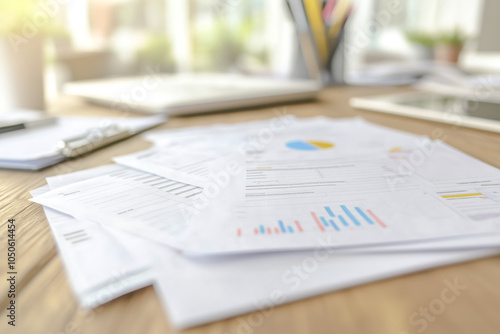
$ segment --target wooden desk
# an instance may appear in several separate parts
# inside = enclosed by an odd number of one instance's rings
[[[2,274],[6,265],[6,249],[7,219],[13,217],[17,220],[18,273],[17,320],[18,325],[14,330],[6,325],[7,287],[4,275],[1,279],[0,304],[2,311],[0,323],[0,333],[175,333],[161,309],[152,287],[132,293],[89,312],[80,310],[73,296],[44,214],[40,206],[29,201],[29,191],[45,184],[46,177],[75,171],[111,163],[111,157],[149,148],[150,144],[139,137],[135,137],[82,158],[61,164],[40,172],[0,171],[0,245]],[[446,279],[452,281],[456,278],[469,287],[434,320],[430,321],[425,333],[500,333],[500,256],[484,259],[413,274],[330,293],[277,307],[261,326],[253,329],[253,333],[379,333],[386,334],[419,333],[409,323],[409,316],[440,296]],[[369,121],[414,133],[431,135],[437,129],[443,132],[443,140],[467,153],[496,167],[500,167],[500,135],[449,125],[353,109],[348,106],[348,97],[393,92],[398,89],[345,87],[329,89],[322,92],[319,101],[247,111],[174,118],[161,127],[168,128],[213,124],[220,122],[238,122],[271,118],[278,109],[302,117],[321,115],[333,117],[361,116]],[[53,107],[52,113],[95,116],[119,114],[99,107],[86,105],[71,100]],[[186,333],[237,333],[238,317],[187,330]]]

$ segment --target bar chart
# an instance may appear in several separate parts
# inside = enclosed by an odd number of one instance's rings
[[[306,215],[302,215],[301,219],[279,219],[272,221],[261,223],[250,228],[237,228],[237,236],[241,237],[244,234],[252,234],[257,236],[270,235],[288,235],[307,232],[334,232],[351,231],[368,227],[377,228],[388,228],[382,219],[370,209],[364,208],[360,206],[340,204],[341,205],[326,205],[319,210],[311,211]]]

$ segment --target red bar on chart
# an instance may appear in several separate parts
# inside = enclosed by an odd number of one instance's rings
[[[321,223],[317,216],[314,212],[311,212],[311,214],[318,226],[320,230],[324,232],[325,230],[325,229]]]
[[[388,227],[387,226],[384,222],[379,219],[372,211],[367,209],[368,210],[366,210],[371,217],[381,226],[384,228]]]
[[[296,220],[295,223],[299,231],[299,232],[303,232],[303,230],[299,222],[299,221]]]

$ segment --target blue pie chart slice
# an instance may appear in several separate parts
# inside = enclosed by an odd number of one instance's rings
[[[304,141],[293,141],[286,143],[286,145],[289,148],[296,150],[310,151],[314,151],[319,150],[319,148],[311,144]]]

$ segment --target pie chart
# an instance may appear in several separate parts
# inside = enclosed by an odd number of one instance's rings
[[[307,140],[298,140],[294,141],[290,141],[286,143],[286,146],[291,149],[295,150],[308,151],[315,151],[329,149],[334,147],[335,145],[333,143],[325,141]]]

